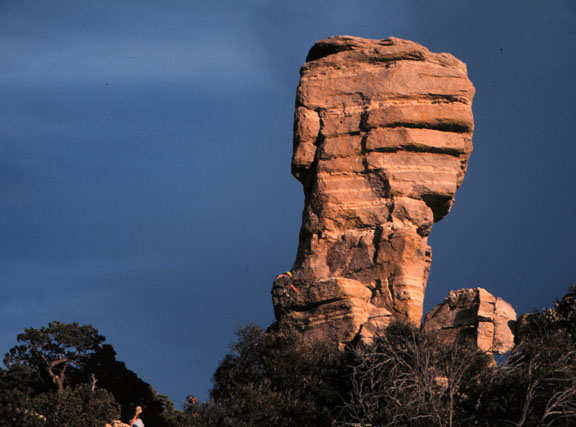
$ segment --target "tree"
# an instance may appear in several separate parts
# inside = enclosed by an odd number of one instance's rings
[[[356,360],[352,376],[352,392],[347,408],[351,419],[364,424],[373,425],[402,426],[452,426],[457,424],[468,415],[465,409],[470,406],[471,388],[478,383],[479,375],[486,367],[490,361],[490,357],[476,349],[457,344],[451,345],[440,345],[433,335],[428,335],[411,325],[402,323],[393,323],[368,346],[360,345],[353,349]]]
[[[348,378],[345,354],[322,343],[306,343],[300,336],[286,332],[268,333],[253,325],[236,331],[239,340],[232,345],[232,352],[225,357],[214,374],[214,386],[211,392],[211,402],[188,409],[189,425],[247,426],[330,426],[338,414],[348,387],[346,383]]]
[[[20,344],[12,348],[5,356],[4,362],[8,369],[17,365],[30,367],[38,371],[41,376],[47,375],[53,384],[57,386],[58,392],[63,392],[65,384],[69,375],[72,371],[79,371],[89,356],[99,349],[105,337],[99,335],[97,330],[89,325],[82,326],[77,323],[66,324],[55,321],[46,326],[39,329],[27,328],[24,333],[18,335],[17,339]]]
[[[478,402],[478,422],[484,425],[493,425],[497,422],[518,426],[531,426],[574,425],[576,420],[576,289],[573,285],[564,297],[551,309],[547,309],[525,316],[517,334],[517,345],[510,353],[505,363],[487,372],[481,385],[482,394]]]
[[[126,367],[125,363],[117,360],[114,348],[108,344],[103,344],[87,358],[84,364],[84,371],[88,372],[96,378],[98,387],[103,388],[112,393],[117,403],[121,405],[122,410],[121,419],[128,420],[133,416],[136,406],[141,406],[145,409],[141,417],[146,425],[152,425],[158,427],[172,427],[177,425],[181,414],[175,410],[172,403],[166,396],[160,395],[147,383],[138,377],[138,375]]]
[[[549,331],[540,336],[525,337],[510,353],[506,363],[488,370],[479,387],[481,391],[477,406],[477,424],[488,426],[498,425],[529,426],[574,425],[576,421],[576,347],[573,338],[564,331],[560,330],[555,332]]]
[[[549,425],[560,418],[569,419],[576,421],[576,348],[572,339],[564,332],[560,331],[556,333],[549,333],[539,338],[526,340],[516,347],[509,358],[509,374],[521,378],[524,382],[524,389],[521,416],[516,425],[520,426],[532,425],[534,420],[538,420],[538,425]]]
[[[576,338],[576,285],[571,285],[568,290],[567,294],[559,301],[557,300],[553,309],[544,311],[542,314],[546,317],[549,322],[552,329],[562,329]]]
[[[75,427],[102,427],[111,420],[119,418],[120,410],[112,395],[107,391],[103,389],[92,390],[90,386],[85,383],[74,388],[66,387],[63,391],[56,393],[45,393],[35,396],[32,400],[35,413],[42,415],[44,427],[60,427],[64,426]]]
[[[161,427],[173,427],[177,425],[181,413],[175,410],[167,397],[157,394],[150,385],[143,381],[122,362],[116,360],[116,353],[111,345],[102,343],[106,340],[93,326],[74,323],[66,324],[55,321],[40,329],[28,328],[18,336],[18,344],[5,355],[4,362],[8,369],[2,374],[6,381],[0,382],[0,398],[8,403],[6,411],[10,411],[10,416],[22,418],[22,414],[53,414],[49,420],[59,416],[53,425],[58,425],[74,413],[74,422],[85,417],[79,415],[83,409],[99,412],[98,405],[102,404],[106,409],[105,413],[114,413],[110,405],[120,404],[122,409],[122,419],[130,420],[136,406],[144,406],[143,420],[146,424]],[[87,394],[85,388],[91,389],[92,394]],[[72,425],[68,419],[64,425]],[[12,425],[25,425],[20,422]],[[62,394],[61,398],[54,394]]]
[[[8,370],[0,369],[0,427],[10,427],[14,426],[25,427],[32,427],[43,426],[43,419],[34,410],[30,397],[34,389],[38,387],[38,379],[35,371],[29,367],[23,366],[18,366]]]

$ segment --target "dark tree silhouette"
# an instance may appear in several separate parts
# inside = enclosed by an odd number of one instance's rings
[[[238,341],[232,345],[232,352],[226,356],[214,374],[214,387],[211,393],[212,400],[208,404],[188,406],[189,425],[218,426],[281,426],[315,427],[330,426],[342,407],[345,394],[349,388],[346,383],[349,377],[344,353],[322,343],[305,343],[297,334],[285,333],[268,333],[253,325],[237,330]]]
[[[100,348],[100,344],[106,339],[101,335],[90,325],[82,326],[77,323],[66,324],[55,321],[46,326],[39,329],[27,328],[24,333],[17,336],[19,344],[11,349],[4,358],[4,364],[9,368],[16,365],[27,366],[36,370],[42,375],[47,374],[52,382],[56,385],[59,392],[63,392],[68,375],[81,369],[88,357]]]
[[[116,353],[111,345],[103,344],[105,339],[93,326],[74,323],[66,324],[56,321],[40,329],[28,328],[18,336],[18,344],[7,353],[4,359],[7,370],[2,371],[3,387],[0,391],[0,398],[6,401],[12,418],[22,418],[22,414],[33,415],[26,418],[34,422],[38,421],[34,414],[45,415],[48,424],[57,425],[72,414],[92,410],[92,418],[83,425],[88,425],[92,422],[98,423],[102,414],[119,417],[121,405],[122,419],[130,420],[136,406],[144,406],[142,418],[146,424],[161,427],[175,427],[178,423],[180,413],[174,410],[173,405],[167,397],[157,394],[152,387],[127,368],[124,363],[116,360]],[[74,420],[88,420],[83,416],[77,415]]]

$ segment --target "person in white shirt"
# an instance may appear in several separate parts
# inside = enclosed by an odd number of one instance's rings
[[[145,427],[143,422],[140,418],[140,414],[142,413],[142,408],[141,406],[137,406],[136,409],[135,414],[130,424],[131,427]]]

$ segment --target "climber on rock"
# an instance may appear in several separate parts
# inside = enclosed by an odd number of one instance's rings
[[[298,289],[293,285],[292,280],[292,273],[289,271],[279,275],[274,279],[273,288],[272,292],[274,296],[278,296],[278,297],[282,296],[287,299],[290,298],[290,292],[293,291],[298,293]]]
[[[280,307],[286,306],[289,301],[291,297],[294,293],[298,293],[298,289],[294,285],[292,282],[292,273],[289,271],[278,275],[274,280],[272,290],[272,296],[275,314],[278,319],[281,311]]]

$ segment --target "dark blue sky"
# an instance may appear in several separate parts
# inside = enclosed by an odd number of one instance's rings
[[[237,0],[222,1],[0,0],[0,325],[0,354],[6,353],[26,326],[40,327],[53,320],[93,324],[117,350],[119,359],[179,406],[190,393],[206,399],[212,373],[234,339],[234,328],[253,322],[265,328],[274,320],[269,291],[273,276],[293,265],[303,202],[301,186],[290,174],[293,108],[300,67],[314,41],[340,34],[377,38],[394,36],[419,42],[435,52],[450,52],[466,63],[476,89],[474,150],[467,175],[451,214],[431,231],[433,260],[424,311],[442,301],[450,289],[480,286],[512,303],[519,314],[550,305],[576,281],[575,173],[576,3],[567,1],[307,1]]]

